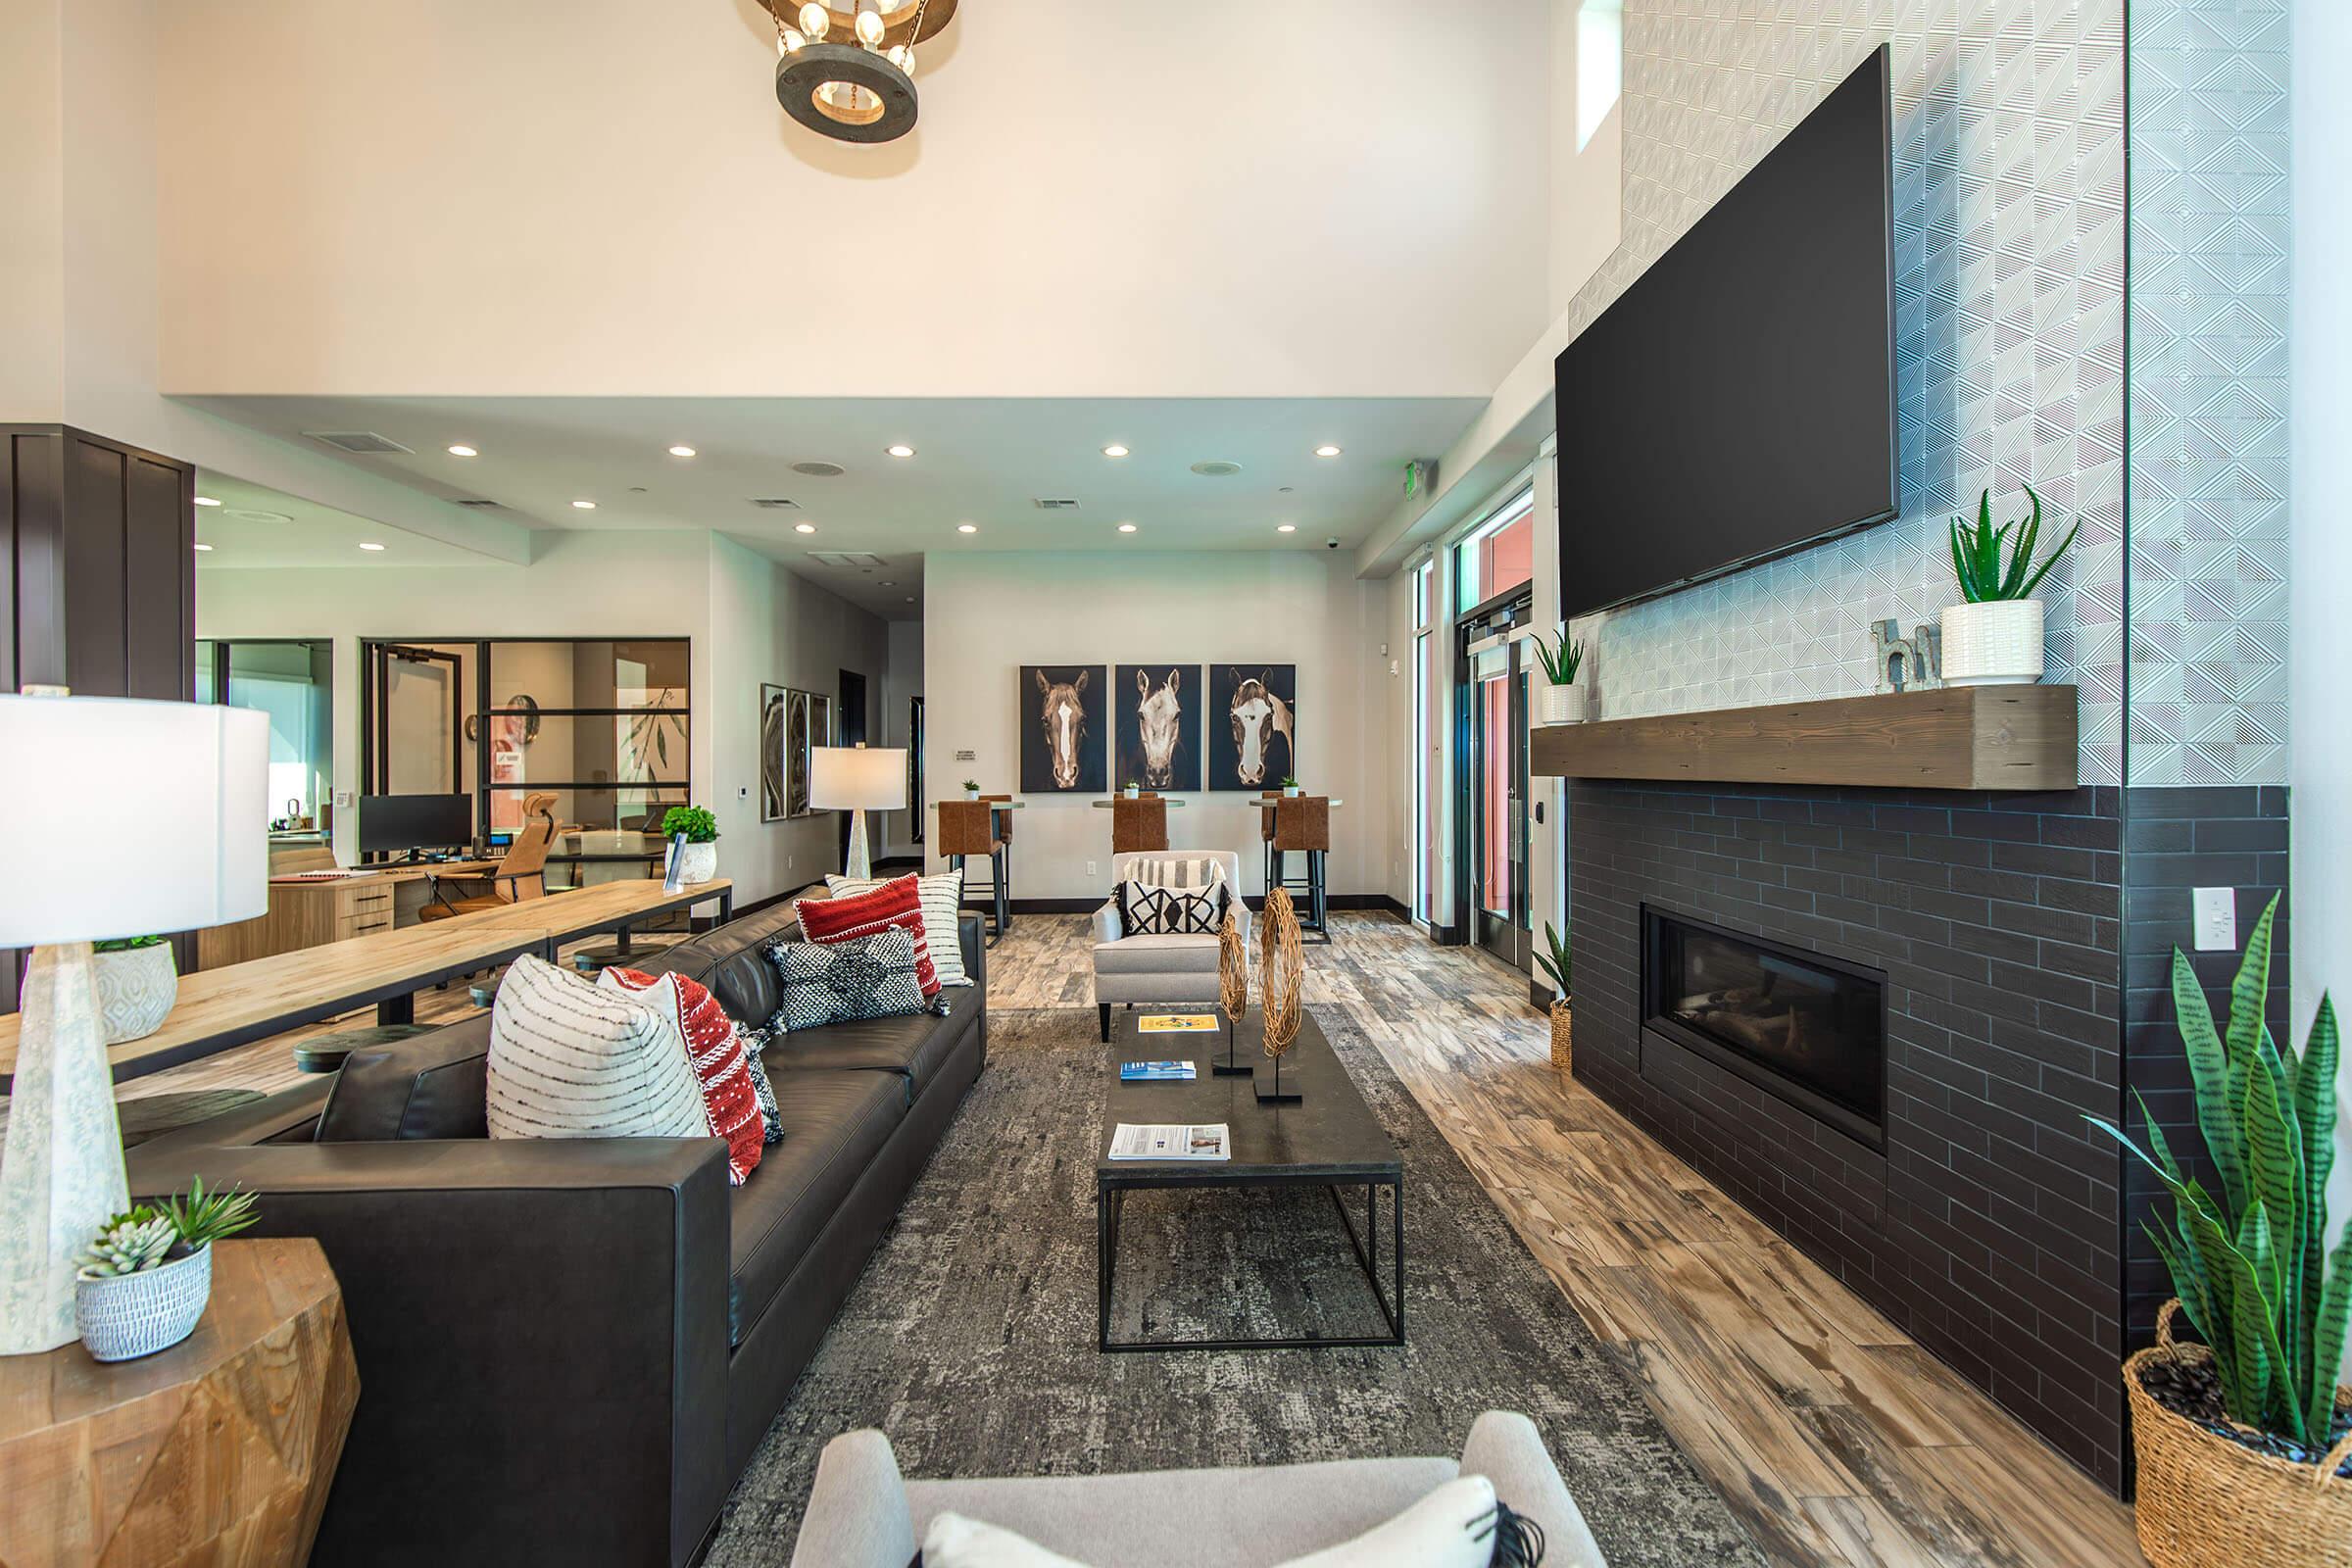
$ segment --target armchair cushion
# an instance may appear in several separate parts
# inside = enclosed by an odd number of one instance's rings
[[[1198,933],[1194,935],[1135,935],[1113,943],[1098,945],[1094,952],[1095,970],[1099,975],[1123,974],[1219,973],[1220,950],[1217,936]]]

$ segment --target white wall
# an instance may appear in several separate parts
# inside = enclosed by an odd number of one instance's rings
[[[923,55],[920,126],[888,148],[845,148],[791,125],[774,100],[774,31],[756,0],[520,0],[321,6],[314,0],[177,0],[158,17],[163,57],[164,387],[185,393],[764,395],[1484,395],[1544,322],[1544,127],[1549,0],[1491,0],[1457,17],[1411,0],[1189,0],[1185,5],[1056,0],[968,5]]]
[[[0,53],[0,209],[9,216],[0,227],[0,420],[48,423],[61,417],[64,368],[64,244],[62,24],[60,0],[0,0],[0,36],[9,40]]]
[[[2352,778],[2352,694],[2342,675],[2352,664],[2352,625],[2339,601],[2352,579],[2352,456],[2343,437],[2352,424],[2352,215],[2342,197],[2341,171],[2352,158],[2352,111],[2331,68],[2352,54],[2352,13],[2338,0],[2297,0],[2292,19],[2293,321],[2291,343],[2292,528],[2290,681],[2292,921],[2290,955],[2294,1041],[2301,1046],[2322,993],[2332,989],[2339,1016],[2352,1004],[2352,894],[2344,870],[2352,860],[2352,823],[2346,819],[2347,778]],[[2336,1166],[2328,1205],[2339,1226],[2352,1218],[2352,1055],[2339,1068]]]
[[[1334,813],[1328,888],[1333,894],[1385,893],[1402,843],[1390,837],[1392,785],[1389,677],[1378,648],[1390,636],[1388,585],[1358,582],[1344,554],[1140,553],[1127,554],[932,554],[925,565],[925,691],[934,798],[971,774],[993,790],[1018,792],[1018,666],[1037,663],[1291,662],[1298,666],[1298,776],[1309,790],[1346,801]],[[1025,794],[1012,844],[1012,891],[1017,898],[1096,898],[1108,893],[1110,812],[1092,808],[1090,795],[1062,798]],[[1243,793],[1193,793],[1168,813],[1172,848],[1239,849],[1249,891],[1258,890],[1259,815]],[[954,760],[959,748],[977,754],[970,763]]]

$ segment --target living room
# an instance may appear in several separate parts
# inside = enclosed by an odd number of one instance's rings
[[[13,760],[0,968],[0,1560],[168,1562],[2003,1564],[2352,1562],[2352,1156],[2328,988],[2352,971],[2340,794],[2345,370],[2344,19],[2322,0],[1736,7],[1673,0],[1148,8],[934,0],[476,7],[13,0],[0,91],[13,231],[0,347],[0,749]]]

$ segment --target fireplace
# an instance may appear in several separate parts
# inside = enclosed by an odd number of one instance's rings
[[[1663,910],[1644,903],[1642,906],[1642,1025],[1880,1152],[1885,1150],[1886,977],[1883,972]]]

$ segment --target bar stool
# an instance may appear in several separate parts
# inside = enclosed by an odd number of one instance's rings
[[[992,809],[995,805],[1010,806],[1014,797],[1008,793],[978,796],[978,802],[992,805],[991,819],[992,836],[1001,842],[1004,852],[997,873],[1004,890],[998,919],[1000,935],[1010,926],[1009,845],[1013,835],[1015,815],[1012,811]]]
[[[1261,793],[1260,800],[1261,823],[1261,888],[1269,892],[1276,884],[1274,850],[1276,811],[1275,803],[1283,798],[1280,790],[1269,790]]]
[[[1166,852],[1169,847],[1165,799],[1155,794],[1147,794],[1131,800],[1121,796],[1112,800],[1112,853]]]
[[[937,848],[955,870],[963,871],[969,856],[987,856],[993,867],[993,921],[988,935],[991,947],[1001,939],[1007,921],[1006,860],[1004,841],[994,831],[993,820],[997,815],[985,801],[941,801],[937,808]],[[971,891],[967,876],[965,892]]]
[[[1310,917],[1301,921],[1302,928],[1312,931],[1320,941],[1328,942],[1326,866],[1330,840],[1330,803],[1327,797],[1277,798],[1270,812],[1273,876],[1267,887],[1282,885],[1307,894]],[[1303,883],[1290,883],[1285,874],[1287,853],[1299,852],[1306,856],[1306,875]]]

